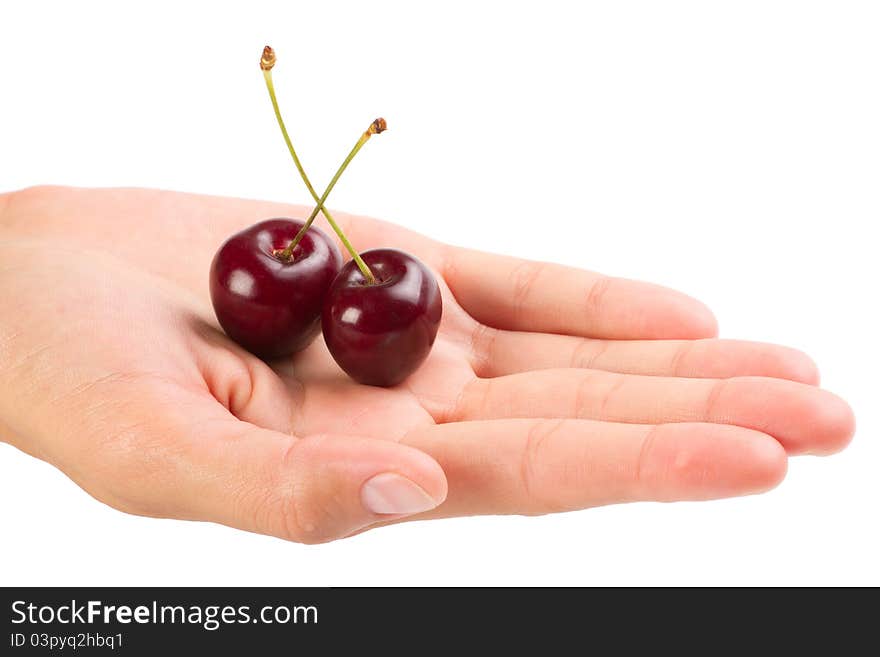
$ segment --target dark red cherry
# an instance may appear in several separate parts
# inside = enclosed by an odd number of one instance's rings
[[[341,368],[356,381],[369,385],[392,386],[401,382],[419,367],[429,354],[437,333],[442,313],[442,304],[439,286],[431,271],[418,259],[402,251],[384,248],[365,251],[360,255],[376,278],[376,284],[368,284],[354,261],[349,261],[338,274],[326,296],[322,316],[322,330],[328,349]]]
[[[286,261],[277,254],[290,244],[304,223],[299,220],[279,218],[262,221],[230,237],[216,253],[210,268],[210,293],[217,319],[228,336],[246,349],[263,358],[273,358],[291,354],[308,346],[318,333],[324,296],[341,267],[342,258],[334,242],[323,232],[314,226],[310,227],[292,253],[292,257]]]

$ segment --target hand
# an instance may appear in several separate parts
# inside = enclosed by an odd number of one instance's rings
[[[206,520],[304,542],[327,541],[400,519],[499,513],[537,514],[639,500],[696,500],[754,493],[774,487],[785,475],[787,454],[827,454],[845,446],[854,431],[851,411],[841,399],[817,388],[817,369],[805,354],[784,347],[715,339],[715,319],[701,303],[662,287],[448,246],[384,222],[337,215],[357,247],[394,246],[414,253],[437,272],[444,295],[444,319],[431,357],[415,375],[394,390],[356,385],[337,368],[320,339],[294,359],[265,364],[228,341],[216,326],[207,293],[208,265],[217,247],[234,231],[269,216],[304,216],[304,209],[268,203],[143,190],[33,188],[0,197],[0,438],[57,466],[93,496],[122,510],[143,515]]]

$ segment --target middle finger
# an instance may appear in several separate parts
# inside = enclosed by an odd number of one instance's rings
[[[819,379],[817,367],[807,355],[795,349],[773,344],[726,339],[674,340],[610,340],[583,338],[574,336],[500,330],[480,325],[472,335],[472,361],[478,376],[491,377],[552,368],[586,368],[633,374],[704,378],[727,378],[735,376],[762,376],[788,379],[816,385]]]

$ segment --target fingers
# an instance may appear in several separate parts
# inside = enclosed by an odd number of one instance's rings
[[[727,379],[692,379],[618,374],[594,370],[561,369],[536,371],[491,379],[475,379],[463,393],[451,420],[468,420],[523,417],[584,418],[617,422],[653,424],[683,422],[706,422],[737,425],[775,436],[790,454],[812,453],[825,454],[841,450],[851,439],[854,429],[852,412],[844,401],[829,392],[807,385],[778,379],[755,377],[742,377]]]
[[[644,500],[664,501],[708,499],[756,493],[771,489],[783,479],[787,465],[786,455],[778,442],[766,434],[738,427],[692,423],[647,426],[579,420],[533,420],[513,419],[440,425],[410,434],[405,442],[433,456],[442,466],[449,480],[449,496],[443,505],[426,516],[514,513],[533,514],[581,509],[605,504]]]
[[[481,327],[474,335],[474,364],[478,375],[486,377],[499,376],[534,370],[557,368],[590,368],[632,374],[708,378],[727,378],[735,376],[761,376],[788,379],[814,385],[819,383],[819,374],[815,364],[808,356],[797,350],[782,346],[742,341],[713,339],[695,340],[600,340],[560,335],[507,331]]]
[[[701,338],[714,336],[718,330],[715,318],[703,304],[681,293],[651,284],[610,277],[578,269],[461,249],[449,248],[444,275],[457,300],[476,319],[486,325],[503,329],[565,334],[598,338],[633,339]]]

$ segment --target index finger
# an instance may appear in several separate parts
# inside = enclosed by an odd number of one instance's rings
[[[691,339],[713,337],[717,334],[717,323],[711,311],[700,302],[682,293],[657,285],[609,276],[556,264],[533,261],[457,248],[449,248],[444,273],[447,283],[461,305],[477,320],[492,327],[510,330],[544,332],[607,339]]]

